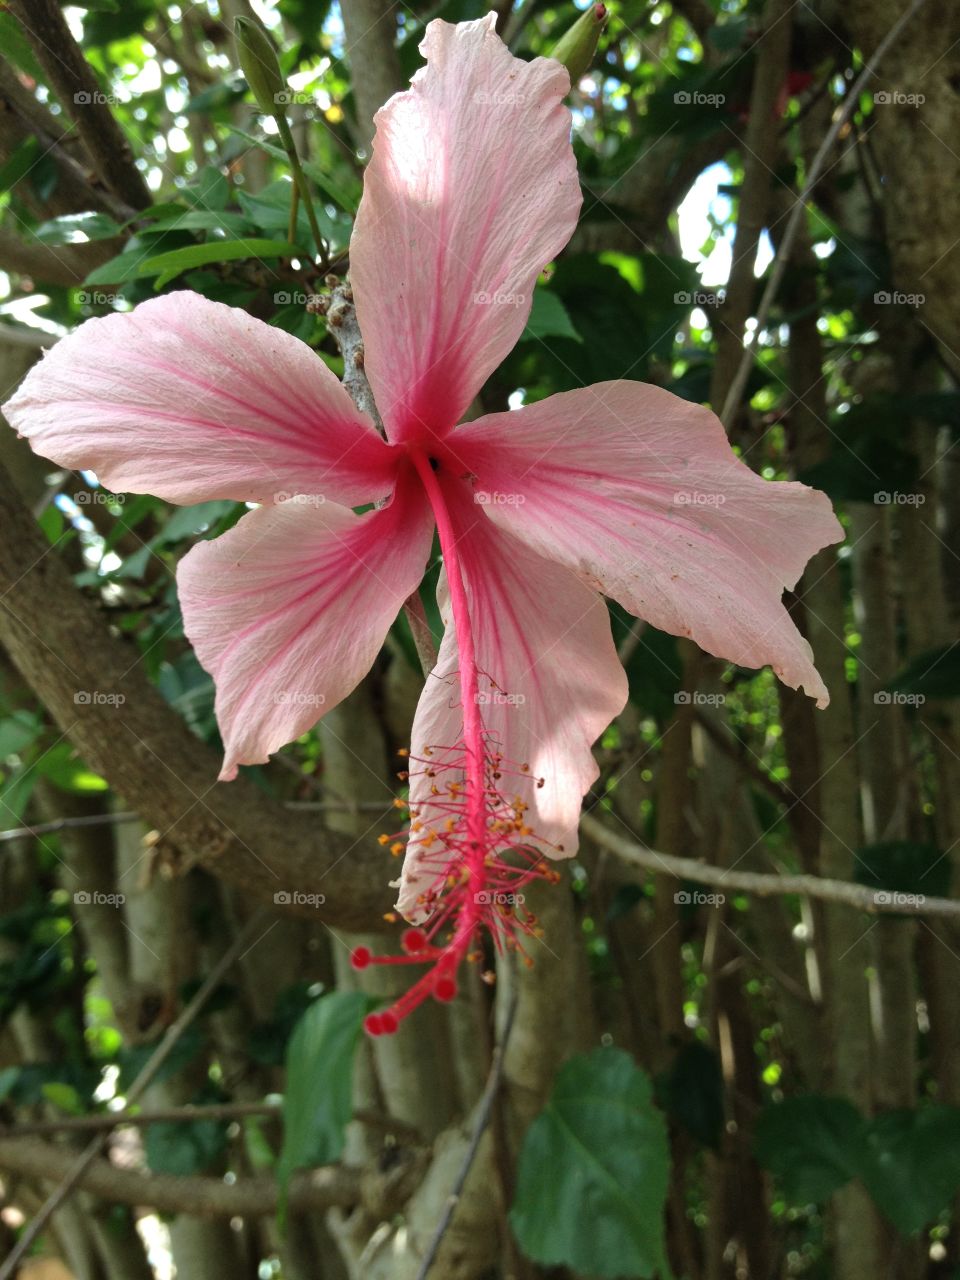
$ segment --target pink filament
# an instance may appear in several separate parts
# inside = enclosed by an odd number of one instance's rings
[[[526,911],[514,916],[515,891],[535,878],[553,879],[541,855],[523,846],[522,803],[508,801],[496,784],[502,773],[523,773],[521,766],[502,768],[504,761],[489,747],[480,711],[478,667],[467,593],[458,556],[456,534],[439,481],[426,454],[411,449],[411,457],[433,508],[446,574],[459,653],[463,740],[450,746],[427,748],[427,759],[412,759],[434,778],[452,770],[463,774],[464,782],[434,788],[434,797],[422,803],[432,818],[442,819],[435,886],[425,895],[424,906],[437,909],[426,929],[408,929],[402,937],[403,956],[373,956],[367,948],[358,948],[353,954],[353,965],[429,963],[431,967],[389,1009],[370,1014],[364,1023],[369,1035],[393,1034],[403,1019],[428,997],[447,1003],[457,994],[456,972],[486,925],[499,947],[503,941],[512,942],[516,932],[535,933],[536,918]],[[521,866],[508,865],[499,854],[514,849]],[[439,933],[452,925],[452,934],[441,946],[437,941]]]

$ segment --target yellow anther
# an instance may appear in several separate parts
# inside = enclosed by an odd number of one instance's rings
[[[400,841],[395,841],[390,847],[390,852],[392,856],[396,857],[401,855],[404,850],[404,844]]]

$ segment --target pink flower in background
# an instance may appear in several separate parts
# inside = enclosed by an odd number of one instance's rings
[[[349,256],[368,376],[387,432],[385,441],[317,355],[293,336],[190,292],[173,293],[82,326],[33,369],[4,412],[40,453],[61,465],[92,469],[112,489],[147,492],[179,504],[219,497],[262,504],[220,538],[196,545],[178,566],[178,585],[187,634],[214,681],[226,780],[302,735],[367,673],[402,603],[419,585],[437,528],[445,564],[439,592],[446,633],[415,717],[410,770],[411,829],[398,906],[408,918],[431,922],[405,936],[406,962],[431,961],[430,971],[393,1010],[371,1017],[370,1030],[389,1030],[425,996],[451,997],[454,971],[486,922],[508,938],[527,927],[515,901],[529,878],[552,876],[543,858],[573,854],[582,797],[598,775],[590,746],[621,709],[628,695],[601,592],[652,624],[745,667],[771,665],[783,682],[828,702],[809,649],[780,602],[813,553],[843,536],[826,497],[797,483],[766,483],[735,457],[714,415],[651,385],[610,381],[458,426],[466,409],[524,329],[537,275],[571,238],[581,201],[569,130],[567,72],[552,59],[518,60],[501,44],[491,16],[455,26],[432,21],[422,47],[429,64],[382,109]]]

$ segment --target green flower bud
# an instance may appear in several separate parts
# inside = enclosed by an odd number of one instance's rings
[[[562,63],[570,73],[571,83],[574,87],[588,69],[595,55],[600,35],[606,23],[607,10],[604,4],[598,2],[584,12],[559,40],[549,56]]]
[[[275,116],[286,99],[284,78],[281,72],[276,50],[271,37],[259,22],[246,17],[236,17],[234,26],[237,51],[240,65],[250,89],[262,111]]]

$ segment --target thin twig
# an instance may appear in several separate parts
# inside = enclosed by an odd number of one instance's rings
[[[7,842],[61,832],[70,829],[108,825],[118,825],[142,820],[140,815],[130,810],[111,813],[65,817],[44,823],[32,824],[0,831],[0,844]],[[373,812],[384,811],[392,807],[392,797],[381,802],[367,801],[352,804],[345,801],[284,801],[284,807],[292,811],[356,811]]]
[[[582,814],[580,829],[597,844],[615,854],[627,864],[677,879],[712,885],[732,891],[739,890],[761,896],[782,896],[796,894],[842,904],[874,914],[919,915],[960,918],[960,901],[921,894],[908,894],[805,874],[774,874],[739,871],[661,852],[611,830],[591,814]]]
[[[439,1252],[444,1237],[450,1225],[471,1168],[477,1155],[482,1137],[489,1122],[502,1077],[506,1049],[514,1022],[518,1001],[518,994],[514,987],[509,1004],[500,1041],[493,1049],[489,1074],[484,1091],[477,1108],[470,1143],[457,1177],[422,1263],[417,1273],[416,1280],[426,1280]]]
[[[199,1121],[233,1121],[248,1118],[281,1118],[283,1110],[282,1102],[251,1102],[180,1106],[130,1113],[128,1109],[77,1116],[63,1116],[55,1119],[0,1126],[0,1137],[47,1136],[65,1132],[91,1132],[111,1131],[120,1127],[146,1127],[159,1123],[195,1123]],[[375,1111],[360,1109],[353,1113],[353,1119],[372,1128],[394,1135],[412,1143],[422,1143],[422,1135],[411,1125]]]
[[[903,12],[880,43],[847,94],[840,110],[814,157],[806,182],[793,206],[756,314],[756,324],[751,340],[745,347],[739,366],[728,390],[720,417],[728,429],[744,391],[753,363],[760,348],[760,337],[790,259],[790,254],[806,208],[806,204],[818,181],[827,159],[841,131],[858,105],[862,91],[888,50],[895,42],[907,24],[925,4],[927,0],[913,0],[911,6]]]
[[[226,973],[248,948],[254,935],[263,926],[267,912],[261,908],[253,915],[215,966],[184,1010],[168,1030],[126,1093],[125,1110],[134,1104],[151,1084],[182,1036],[194,1021]],[[107,1134],[101,1133],[94,1137],[60,1183],[46,1199],[0,1268],[0,1280],[12,1280],[17,1273],[20,1261],[25,1257],[53,1214],[68,1198],[102,1150]],[[122,1111],[117,1113],[118,1122],[123,1115]]]

